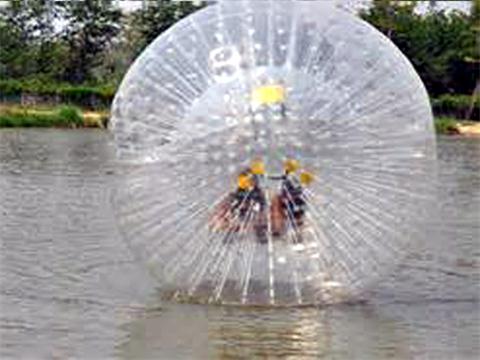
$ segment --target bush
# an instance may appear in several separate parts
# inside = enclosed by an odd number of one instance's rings
[[[59,123],[62,123],[68,126],[74,125],[75,126],[82,126],[84,121],[83,116],[81,112],[78,108],[70,106],[62,106],[55,114]]]
[[[100,108],[109,107],[114,96],[115,92],[115,88],[103,87],[73,86],[67,85],[59,88],[57,93],[60,97],[62,102],[69,103],[92,108]]]
[[[0,97],[7,98],[12,97],[16,97],[27,94],[44,98],[48,97],[51,103],[65,103],[93,109],[104,108],[109,108],[116,91],[116,87],[112,85],[100,86],[76,86],[68,84],[57,84],[45,82],[38,79],[20,81],[16,80],[0,80]]]
[[[25,110],[17,111],[7,111],[0,115],[0,127],[78,127],[83,125],[83,117],[78,108],[68,106],[64,106],[53,112],[43,111],[44,112],[36,111],[29,111]]]
[[[431,100],[433,111],[437,116],[441,116],[454,117],[460,119],[467,119],[469,110],[471,106],[472,97],[468,95],[453,95],[447,94]],[[476,120],[480,120],[480,95],[475,96],[475,101],[472,113],[469,119]]]
[[[21,95],[22,91],[22,87],[19,81],[13,80],[0,80],[0,94],[3,96],[16,96]]]
[[[30,114],[25,112],[26,113],[0,114],[0,127],[49,127],[57,125],[55,122],[57,120],[54,116],[47,114]]]
[[[435,118],[435,128],[437,133],[440,134],[459,134],[459,131],[457,125],[457,121],[454,119],[446,117],[438,117],[440,118]]]

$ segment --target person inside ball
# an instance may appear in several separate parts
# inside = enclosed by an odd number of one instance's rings
[[[268,228],[266,211],[267,203],[265,194],[261,183],[265,174],[265,167],[262,161],[255,160],[248,169],[241,172],[237,178],[237,185],[236,190],[229,194],[216,208],[210,220],[210,230],[216,231],[237,232],[245,233],[253,229],[259,242],[266,241]]]
[[[304,225],[304,221],[306,208],[306,203],[304,193],[304,187],[310,184],[313,180],[313,175],[309,172],[304,170],[299,173],[300,165],[298,161],[293,159],[287,159],[284,163],[284,173],[280,176],[272,176],[271,179],[280,180],[281,184],[280,193],[273,197],[270,212],[270,218],[272,226],[272,235],[276,237],[284,235],[287,232],[289,224],[299,236],[298,230]],[[296,241],[301,241],[301,237],[296,235]]]

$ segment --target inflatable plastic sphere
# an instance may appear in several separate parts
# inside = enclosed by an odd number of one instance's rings
[[[114,101],[112,126],[120,160],[125,164],[119,178],[115,207],[120,229],[131,248],[156,276],[161,294],[175,299],[210,303],[289,306],[330,303],[352,299],[366,289],[398,260],[416,238],[422,216],[428,210],[430,183],[435,158],[431,111],[426,91],[410,63],[389,40],[367,23],[322,1],[228,1],[214,4],[188,17],[157,38],[134,63],[123,81]]]

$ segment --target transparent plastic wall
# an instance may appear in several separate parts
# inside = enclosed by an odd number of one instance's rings
[[[115,198],[115,211],[122,234],[134,252],[151,270],[163,295],[176,299],[211,303],[290,306],[339,302],[356,298],[397,262],[419,236],[422,218],[428,211],[435,156],[431,109],[424,86],[409,62],[391,41],[365,22],[322,1],[225,1],[210,6],[186,18],[155,40],[134,63],[123,81],[114,101],[112,127],[122,168]]]

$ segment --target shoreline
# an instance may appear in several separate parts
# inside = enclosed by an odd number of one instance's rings
[[[107,129],[110,118],[110,114],[109,109],[100,109],[96,110],[88,109],[83,109],[66,105],[51,106],[51,105],[24,106],[17,104],[0,103],[0,129],[25,128],[59,128],[82,129],[88,128]],[[434,117],[435,134],[450,136],[454,135],[465,137],[480,138],[480,121],[461,120],[449,117]],[[66,108],[79,115],[76,119],[63,118],[59,117],[59,113]]]
[[[11,128],[93,128],[107,129],[108,125],[110,114],[108,109],[97,110],[83,109],[73,106],[67,104],[55,106],[48,105],[28,106],[0,103],[0,129]]]
[[[458,133],[457,135],[460,135],[466,137],[476,137],[480,138],[480,122],[474,122],[476,123],[470,122],[457,122],[456,126]]]
[[[434,121],[435,129],[437,135],[444,135],[449,136],[453,135],[465,137],[480,137],[480,121],[463,120],[454,118],[446,117],[436,117]]]

